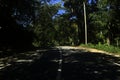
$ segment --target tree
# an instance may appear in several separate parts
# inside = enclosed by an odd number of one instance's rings
[[[87,46],[87,26],[86,13],[86,8],[85,1],[83,2],[84,12],[84,18],[85,30],[85,43]]]
[[[112,17],[111,20],[111,25],[110,23],[111,27],[111,32],[113,33],[112,38],[113,36],[113,40],[111,40],[115,43],[117,44],[115,45],[119,45],[120,35],[119,31],[120,33],[120,27],[119,29],[120,23],[120,7],[119,9],[120,5],[120,2],[117,0],[111,0],[109,1],[110,7],[109,6],[111,14],[110,16]]]
[[[60,15],[59,15],[54,19],[55,23],[55,29],[57,34],[56,35],[55,39],[59,45],[77,45],[78,41],[78,28],[75,17],[74,20],[72,17],[71,20],[69,14],[65,13]]]
[[[110,35],[109,32],[109,24],[108,26],[109,22],[109,10],[107,9],[108,5],[108,4],[107,0],[100,0],[96,3],[97,7],[97,11],[93,13],[90,14],[90,16],[92,19],[92,21],[91,22],[95,24],[92,24],[96,27],[97,33],[96,31],[97,36],[96,34],[96,39],[101,39],[105,44],[106,40],[106,39],[109,40]],[[109,46],[109,43],[110,45],[109,41],[107,42]]]
[[[86,3],[86,7],[89,8],[87,9],[86,8],[87,14],[86,18],[87,16],[87,20],[87,21],[85,19],[85,22],[87,22],[90,21],[88,19],[88,17],[89,12],[87,12],[91,10],[87,10],[90,9],[92,9],[87,7],[91,7],[88,5],[91,5],[91,3],[89,3],[89,0],[62,0],[66,3],[64,5],[68,10],[71,15],[71,17],[74,16],[76,16],[77,20],[78,29],[79,39],[80,42],[77,44],[84,43],[86,42],[87,44],[87,28],[83,26],[86,25],[84,22],[84,12],[85,10],[84,9],[85,7],[84,7]],[[92,1],[94,0],[90,0]],[[86,38],[86,40],[84,39]],[[86,34],[86,37],[85,36]]]
[[[115,25],[120,23],[115,21],[119,21],[120,18],[117,16],[116,15],[116,14],[120,13],[115,11],[119,11],[119,9],[115,10],[118,5],[114,3],[114,1],[117,2],[114,0],[112,2],[107,0],[100,0],[96,2],[97,7],[97,11],[93,12],[94,13],[91,13],[89,17],[91,17],[91,24],[92,22],[95,27],[96,27],[95,31],[96,29],[96,39],[98,39],[97,43],[98,42],[106,43],[107,45],[114,44],[115,35],[118,34],[119,28],[118,30],[118,25]],[[113,7],[114,5],[114,9]]]
[[[92,1],[87,0],[89,1],[85,0],[87,1],[81,0],[62,0],[65,2],[64,6],[65,6],[68,12],[68,13],[70,16],[71,17],[75,16],[77,20],[78,28],[79,38],[80,42],[83,42],[83,44],[85,40],[84,39],[84,24],[83,19],[84,21],[83,16],[83,7],[82,3],[85,2],[86,2],[87,11],[87,15],[88,31],[88,37],[89,35],[88,41],[91,42],[97,43],[99,42],[104,43],[108,45],[113,44],[114,42],[115,37],[119,37],[119,32],[118,34],[119,30],[118,26],[119,24],[119,10],[120,12],[119,7],[119,2],[116,0],[109,0],[111,1],[105,0],[90,0]],[[117,32],[114,31],[116,30]],[[117,39],[118,41],[118,38]]]
[[[40,46],[44,47],[53,45],[54,41],[54,34],[56,34],[55,31],[55,29],[53,25],[53,18],[56,13],[57,13],[58,9],[60,6],[59,4],[54,4],[56,5],[49,4],[49,2],[45,0],[43,0],[43,1],[39,3],[36,7],[36,19],[35,17],[34,25],[32,29],[36,36],[36,38],[34,40],[33,44],[38,47],[42,47]]]
[[[16,0],[16,1],[12,0],[10,2],[9,0],[2,0],[0,1],[0,27],[2,28],[0,29],[0,46],[1,46],[1,48],[9,47],[8,48],[13,48],[13,47],[16,48],[21,46],[21,48],[24,46],[25,46],[25,43],[27,45],[29,44],[29,46],[32,40],[30,37],[30,36],[32,37],[32,35],[31,35],[31,31],[30,34],[29,34],[28,30],[25,29],[25,27],[31,22],[31,20],[33,18],[33,12],[35,12],[33,11],[33,6],[32,5],[34,4],[32,3],[33,1],[29,1],[29,0]],[[27,41],[27,39],[31,39],[31,40],[29,40]],[[29,38],[28,37],[29,36]],[[4,46],[4,47],[3,47]]]

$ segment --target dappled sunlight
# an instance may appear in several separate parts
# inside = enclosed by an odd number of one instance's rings
[[[10,66],[14,64],[23,64],[26,63],[24,64],[28,63],[31,64],[29,63],[33,63],[33,62],[41,57],[45,51],[48,51],[44,49],[40,50],[32,51],[21,53],[17,53],[13,55],[7,57],[1,58],[0,59],[0,70]]]
[[[120,66],[118,65],[120,61],[120,58],[119,58],[112,56],[101,53],[86,52],[82,52],[78,51],[78,53],[75,49],[75,53],[72,49],[70,51],[69,49],[70,55],[66,55],[64,56],[63,54],[63,75],[62,73],[64,80],[80,80],[78,79],[87,80],[102,80],[100,79],[105,80],[118,80],[120,79],[119,75],[120,77]],[[68,50],[63,50],[64,54],[68,54]]]
[[[24,63],[33,62],[33,60],[28,60],[23,59],[15,61],[19,63]]]
[[[91,52],[85,52],[87,51],[80,49],[66,48],[56,47],[58,48],[44,49],[40,49],[33,51],[23,53],[19,53],[9,57],[3,58],[0,59],[0,80],[119,80],[120,78],[120,58],[115,56],[109,55],[103,53]]]
[[[12,56],[10,60],[13,60],[9,62],[11,65],[3,68],[0,70],[0,80],[39,80],[37,79],[42,80],[55,80],[56,78],[58,65],[59,57],[59,51],[56,50],[58,49],[39,49],[39,50],[22,53],[19,53]],[[8,63],[8,61],[5,62]]]

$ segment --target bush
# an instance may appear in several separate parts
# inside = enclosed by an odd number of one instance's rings
[[[111,46],[113,45],[108,46],[107,44],[100,44],[102,43],[94,44],[88,43],[87,45],[81,44],[82,45],[80,46],[93,48],[106,51],[112,53],[120,53],[120,48],[119,47]]]

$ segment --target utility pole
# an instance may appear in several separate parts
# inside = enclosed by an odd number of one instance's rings
[[[85,2],[83,2],[84,14],[84,18],[85,30],[85,43],[87,46],[87,27],[86,14],[86,9]]]

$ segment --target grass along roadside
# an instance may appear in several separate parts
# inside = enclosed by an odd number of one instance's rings
[[[106,52],[116,55],[120,55],[120,48],[119,47],[109,46],[105,44],[95,44],[97,45],[93,44],[90,43],[86,45],[84,44],[79,45],[82,47],[91,48],[95,49],[100,50],[100,52],[104,51],[102,52]]]

